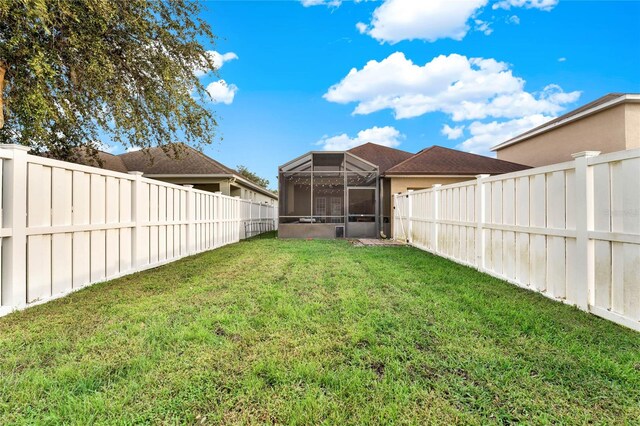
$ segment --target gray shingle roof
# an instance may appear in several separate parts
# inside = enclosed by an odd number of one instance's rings
[[[129,171],[140,171],[147,175],[216,175],[225,174],[232,175],[238,173],[234,170],[229,168],[198,151],[184,144],[175,144],[176,151],[170,146],[167,151],[160,147],[154,147],[132,152],[124,153],[119,156],[122,160]]]
[[[404,151],[384,146],[369,142],[358,146],[347,151],[352,154],[373,164],[378,166],[380,174],[382,173],[399,163],[413,156],[414,154]]]
[[[433,146],[423,150],[386,171],[385,176],[418,175],[460,175],[499,174],[512,172],[531,168],[531,167],[519,164],[475,154],[460,151],[439,146]]]

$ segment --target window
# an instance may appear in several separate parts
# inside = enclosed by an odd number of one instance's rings
[[[326,198],[324,197],[316,197],[315,204],[315,215],[320,216],[325,216],[326,214]]]

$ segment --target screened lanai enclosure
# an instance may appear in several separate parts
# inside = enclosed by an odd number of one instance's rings
[[[310,152],[289,162],[279,168],[279,238],[340,238],[344,237],[355,238],[363,237],[374,238],[378,236],[379,201],[379,175],[377,166],[346,152]]]

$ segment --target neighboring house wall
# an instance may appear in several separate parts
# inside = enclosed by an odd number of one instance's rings
[[[626,104],[625,115],[626,139],[626,149],[633,149],[640,148],[640,103],[633,104]]]
[[[640,104],[626,103],[593,114],[497,150],[497,158],[503,160],[524,164],[535,167],[564,162],[572,160],[571,154],[583,151],[597,151],[607,153],[640,147]]]
[[[205,191],[210,192],[221,192],[219,183],[216,183],[212,184],[195,184],[194,187],[196,189]],[[226,195],[230,195],[228,194],[223,194]]]
[[[248,186],[246,186],[241,182],[237,181],[231,182],[231,179],[225,178],[191,177],[187,175],[178,177],[166,177],[149,175],[148,177],[170,183],[181,185],[194,185],[194,188],[210,192],[220,192],[225,195],[236,197],[261,203],[266,203],[270,205],[277,205],[277,199],[259,192]]]

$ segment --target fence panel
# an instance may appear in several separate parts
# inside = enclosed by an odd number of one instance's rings
[[[236,242],[245,237],[244,223],[247,219],[259,224],[270,221],[271,225],[255,228],[260,232],[274,229],[277,216],[276,207],[194,189],[187,185],[180,186],[145,178],[138,172],[126,174],[29,155],[25,148],[5,145],[0,148],[0,197],[2,201],[0,263],[0,315],[63,295],[93,283],[106,280],[173,261],[185,256]]]
[[[575,161],[491,177],[481,177],[472,181],[394,195],[394,238],[405,241],[417,247],[477,268],[482,271],[551,297],[640,331],[640,150],[629,150],[600,156],[589,152],[576,154]]]
[[[618,158],[610,162],[602,162],[598,156],[592,159],[594,190],[593,228],[588,237],[593,241],[595,285],[592,303],[598,311],[629,319],[635,322],[640,321],[640,247],[640,182],[639,174],[640,168],[640,157]]]

